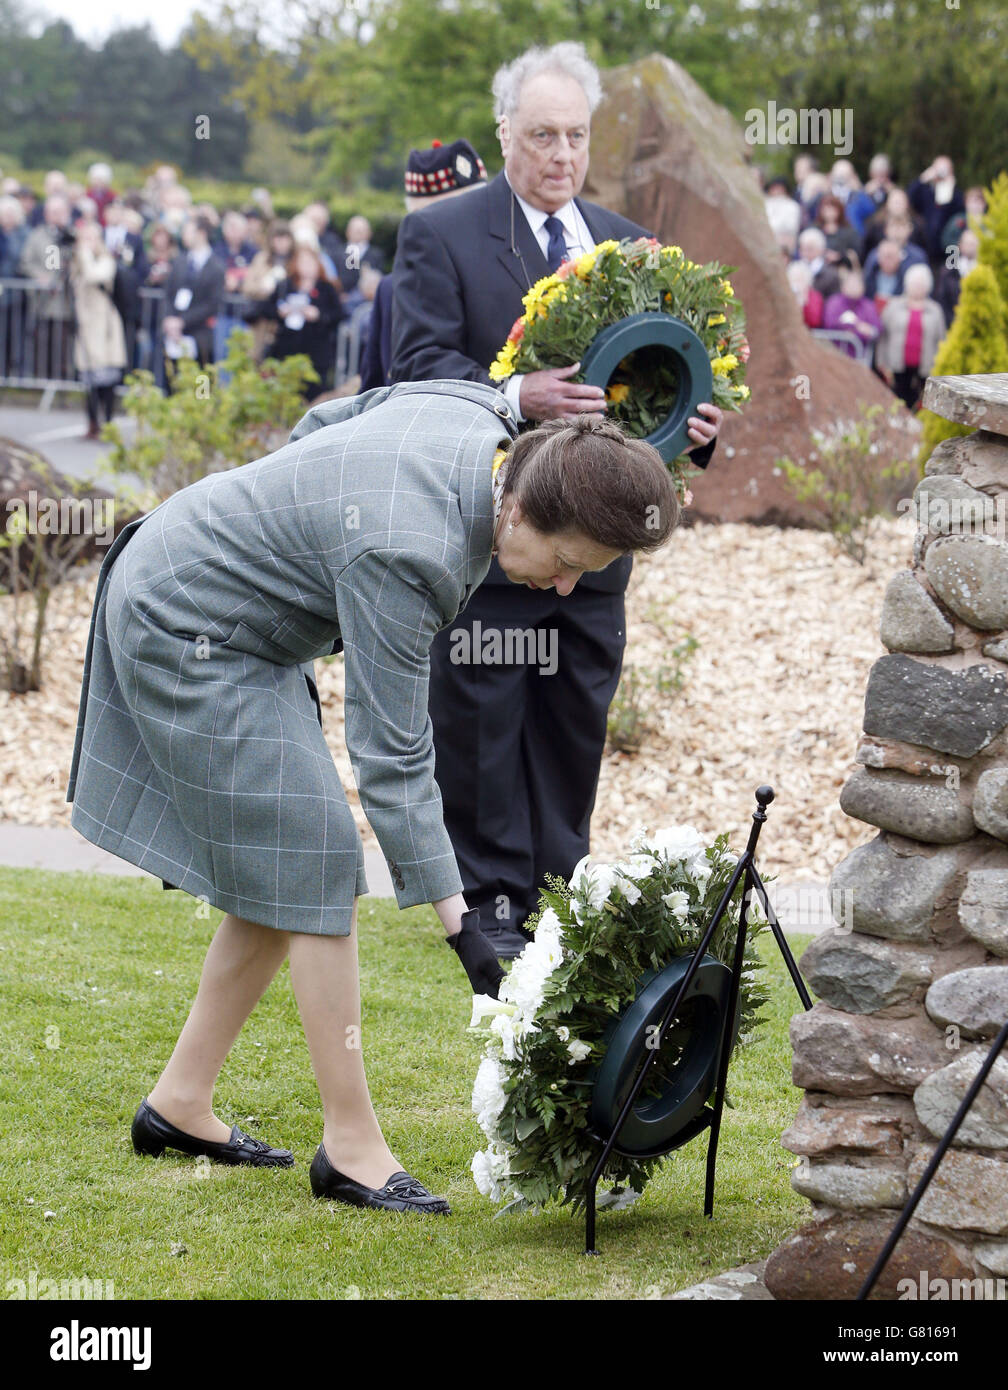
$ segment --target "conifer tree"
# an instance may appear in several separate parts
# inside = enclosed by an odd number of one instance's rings
[[[938,350],[931,371],[931,376],[966,375],[1008,372],[1008,340],[1005,302],[1000,292],[994,269],[988,263],[979,265],[964,278],[953,324]],[[923,426],[922,459],[926,459],[942,439],[973,432],[969,428],[944,419],[927,410],[920,410],[919,417]]]

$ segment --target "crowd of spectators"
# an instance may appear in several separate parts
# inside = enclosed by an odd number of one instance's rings
[[[867,181],[862,184],[850,160],[838,159],[827,174],[820,171],[815,156],[801,155],[793,163],[793,181],[779,175],[762,179],[766,216],[787,263],[787,275],[808,327],[837,334],[837,346],[852,356],[867,355],[875,371],[910,408],[917,407],[936,352],[953,319],[963,277],[977,264],[978,238],[972,225],[986,213],[986,198],[982,187],[959,188],[952,160],[941,155],[904,189],[894,183],[889,158],[880,152],[870,162]]]
[[[307,401],[331,387],[339,323],[351,318],[363,353],[375,293],[386,267],[365,217],[351,216],[343,235],[332,225],[326,204],[313,201],[289,221],[275,217],[268,189],[256,189],[242,210],[195,202],[172,166],[159,166],[143,188],[117,193],[109,166],[93,164],[86,185],[71,183],[60,170],[46,174],[41,197],[15,179],[0,179],[0,280],[31,281],[35,294],[7,287],[0,315],[0,374],[64,381],[77,374],[86,384],[90,436],[114,410],[115,388],[131,368],[147,367],[168,383],[175,363],[186,355],[206,364],[226,356],[228,337],[237,325],[252,327],[257,356],[308,354],[320,379],[305,391]],[[809,327],[833,332],[839,350],[870,357],[874,370],[913,409],[957,305],[961,280],[976,264],[978,241],[974,226],[987,208],[982,188],[959,189],[951,159],[941,155],[904,189],[894,182],[888,156],[875,154],[863,184],[850,160],[839,158],[825,174],[811,154],[795,159],[792,181],[780,175],[761,179],[767,218],[787,263],[787,276]]]
[[[41,197],[15,179],[0,179],[0,280],[31,281],[31,287],[6,286],[0,316],[0,373],[18,378],[63,381],[79,376],[87,387],[88,437],[97,437],[102,420],[112,417],[116,387],[128,369],[148,367],[167,385],[177,360],[190,356],[203,364],[224,358],[230,333],[238,326],[251,327],[259,356],[308,354],[320,380],[306,389],[306,401],[331,388],[339,323],[350,319],[363,349],[374,293],[386,267],[365,217],[352,216],[341,236],[323,202],[313,202],[288,221],[275,216],[268,190],[254,189],[247,206],[223,210],[194,199],[171,166],[160,166],[142,189],[116,192],[109,166],[93,164],[86,185],[71,183],[61,170],[46,174]]]

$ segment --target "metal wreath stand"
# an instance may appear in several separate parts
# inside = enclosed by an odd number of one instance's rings
[[[775,799],[773,788],[765,784],[755,789],[757,804],[749,839],[700,943],[691,955],[678,957],[647,982],[615,1023],[593,1086],[589,1135],[603,1146],[586,1192],[585,1252],[596,1256],[596,1199],[598,1182],[612,1153],[635,1158],[659,1157],[677,1149],[708,1128],[704,1216],[712,1218],[716,1160],[730,1058],[737,1036],[739,995],[748,925],[750,897],[755,890],[804,1009],[812,1009],[811,999],[770,903],[753,858],[768,804]],[[692,1003],[694,1013],[682,1051],[670,1074],[662,1073],[665,1084],[659,1097],[636,1102],[659,1059],[661,1041],[685,1004]],[[740,880],[745,880],[731,969],[706,953]],[[713,1105],[706,1104],[713,1091]]]

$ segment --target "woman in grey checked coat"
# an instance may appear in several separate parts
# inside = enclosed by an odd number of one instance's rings
[[[131,1134],[138,1153],[161,1154],[166,1147],[227,1162],[290,1167],[294,1157],[216,1119],[211,1105],[216,1078],[237,1035],[286,955],[323,1105],[323,1136],[310,1173],[314,1193],[354,1204],[417,1211],[449,1210],[401,1167],[386,1145],[370,1101],[361,1051],[346,1044],[361,1028],[356,935],[357,898],[367,890],[361,841],[321,730],[312,659],[342,649],[345,657],[346,739],[362,806],[388,860],[399,907],[431,902],[476,991],[495,993],[503,972],[467,904],[443,821],[427,706],[428,652],[434,634],[451,623],[496,556],[512,581],[569,593],[581,573],[666,540],[679,516],[672,484],[656,451],[597,416],[552,422],[516,439],[515,420],[499,391],[466,381],[397,385],[316,406],[297,424],[287,445],[257,462],[191,484],[122,531],[103,562],[94,606],[69,788],[73,824],[86,838],[225,912],[207,953],[195,1002],[165,1070],[136,1113]]]

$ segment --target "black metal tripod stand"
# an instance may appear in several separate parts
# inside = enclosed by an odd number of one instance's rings
[[[751,895],[755,891],[763,907],[772,932],[805,1010],[811,1009],[812,1001],[770,903],[763,882],[754,864],[756,846],[768,806],[775,796],[771,786],[763,785],[756,789],[757,804],[747,846],[737,863],[725,891],[679,985],[660,1021],[658,1036],[663,1038],[680,1010],[709,945],[729,905],[740,880],[744,880],[739,922],[731,970],[731,982],[722,1019],[717,1077],[713,1106],[706,1106],[661,1153],[672,1152],[709,1127],[710,1133],[707,1153],[704,1215],[712,1218],[717,1148],[725,1097],[728,1070],[733,1042],[748,925],[747,920]],[[640,1036],[642,1064],[609,1135],[593,1135],[604,1146],[590,1178],[586,1198],[586,1254],[595,1255],[597,1185],[613,1151],[621,1152],[617,1143],[659,1053],[651,1036]]]

